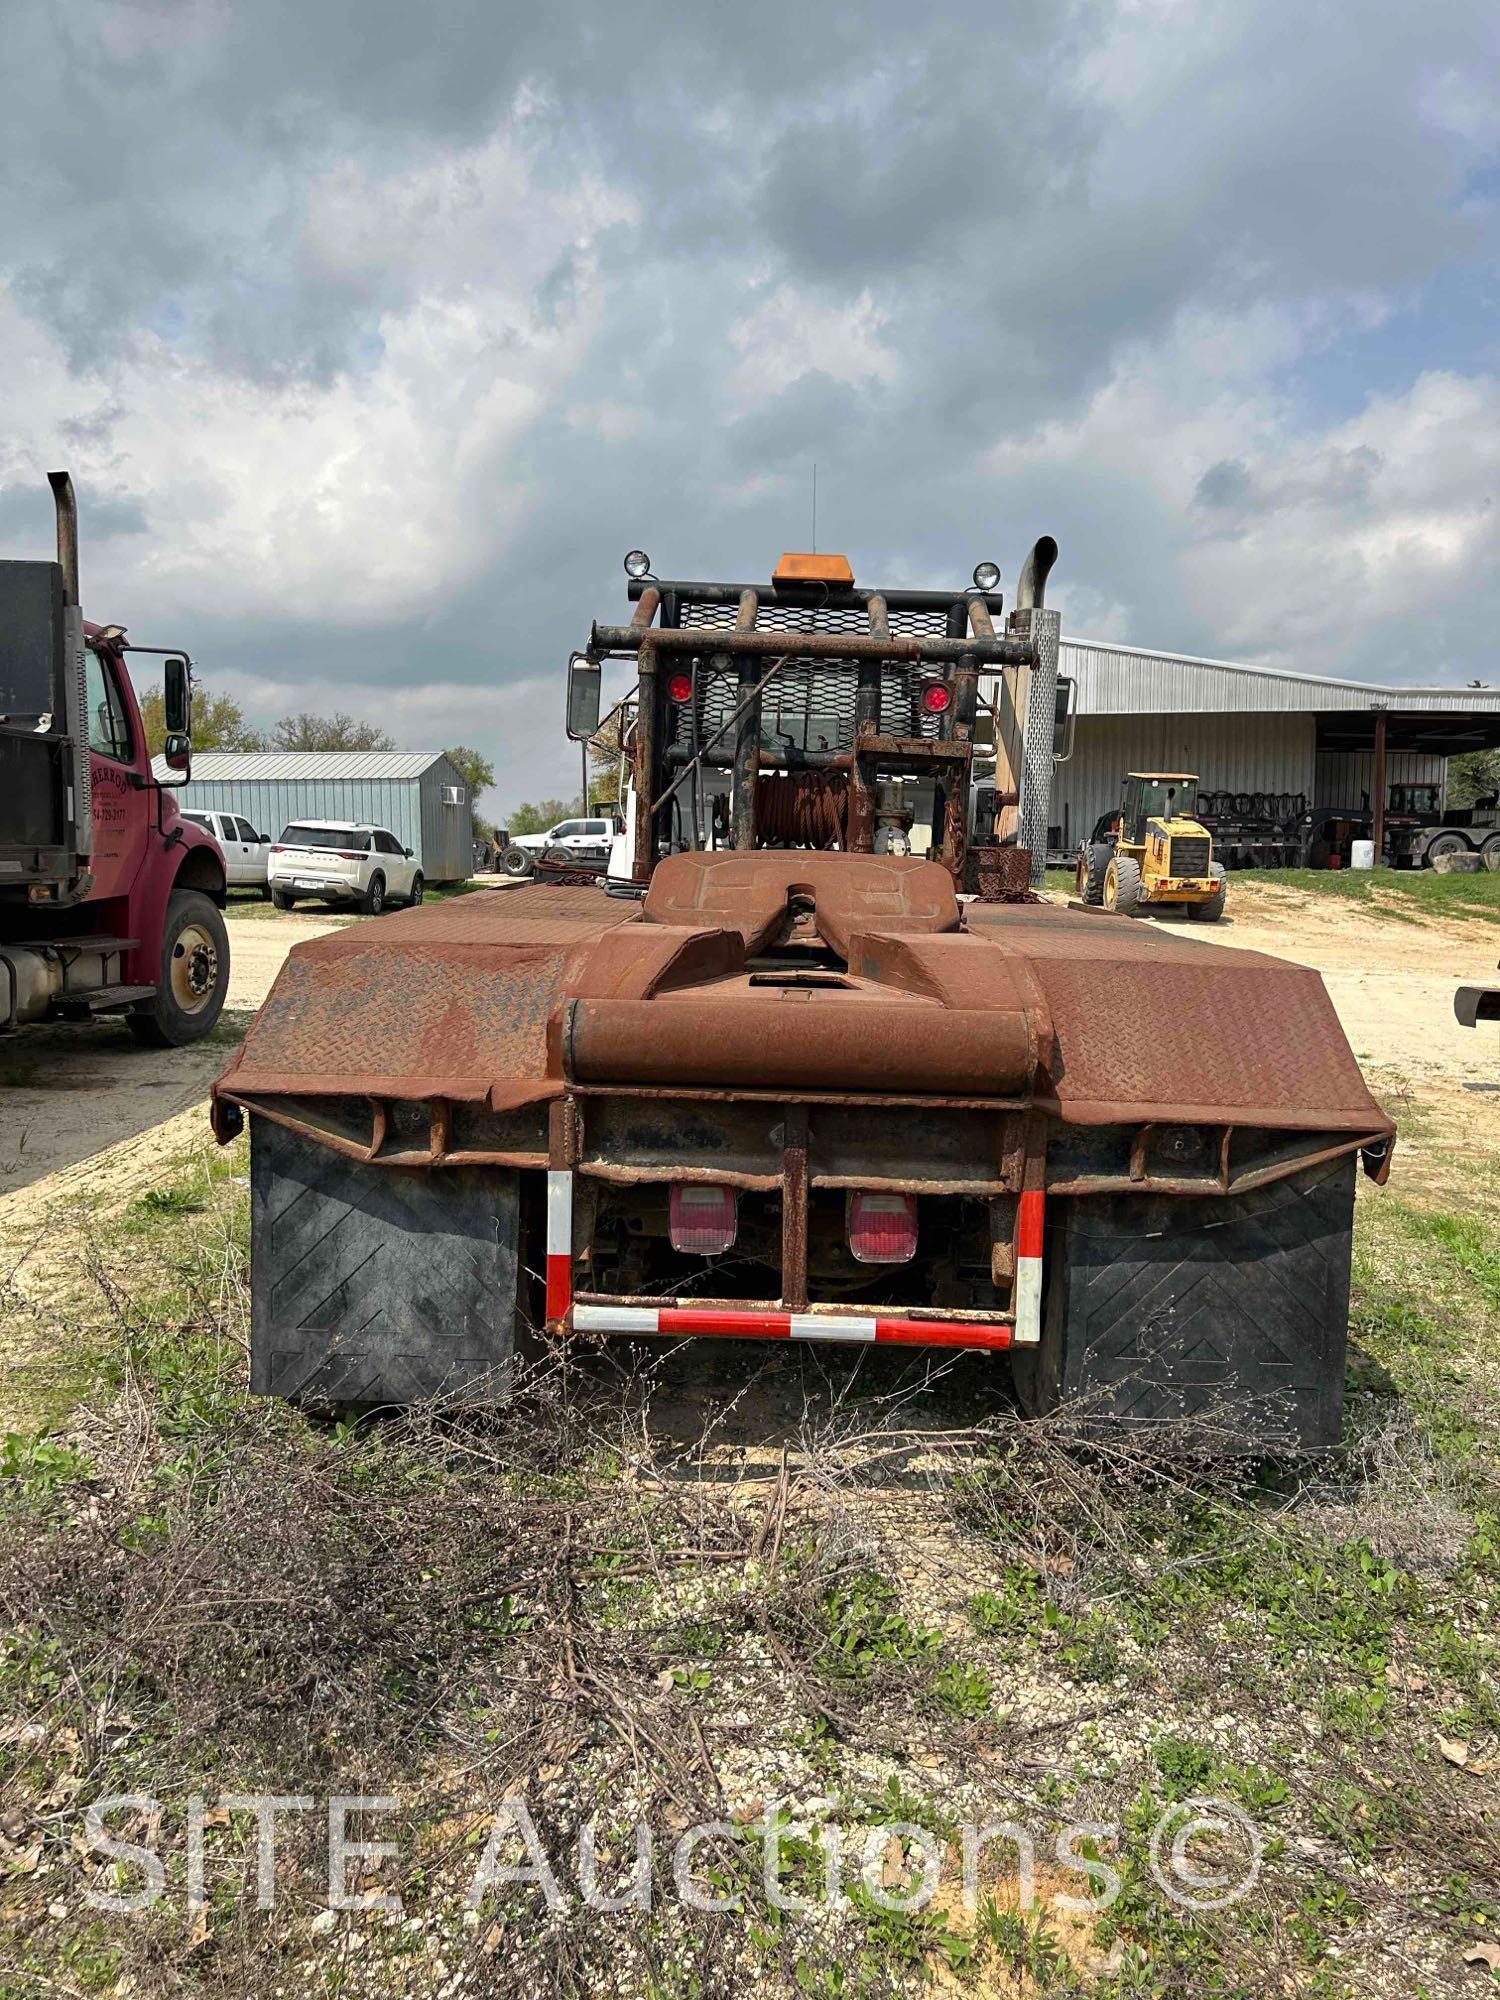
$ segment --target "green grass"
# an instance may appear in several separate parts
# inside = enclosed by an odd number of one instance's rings
[[[649,1446],[645,1427],[611,1455],[540,1407],[410,1443],[392,1423],[321,1424],[245,1396],[243,1280],[248,1210],[244,1144],[164,1164],[155,1188],[91,1232],[91,1252],[120,1295],[92,1317],[69,1303],[58,1324],[88,1337],[93,1412],[121,1385],[151,1417],[151,1451],[122,1454],[86,1410],[65,1438],[21,1435],[0,1447],[0,1533],[45,1549],[46,1618],[29,1620],[0,1666],[0,1709],[77,1728],[86,1701],[121,1703],[132,1727],[103,1748],[89,1790],[221,1789],[318,1790],[324,1770],[387,1754],[394,1740],[411,1771],[508,1758],[519,1740],[608,1822],[625,1782],[665,1786],[686,1815],[812,1819],[782,1843],[783,1885],[815,1894],[824,1867],[819,1822],[839,1828],[852,1857],[866,1828],[904,1820],[950,1842],[964,1785],[984,1801],[978,1818],[1115,1822],[1125,1891],[1096,1940],[1120,1946],[1115,1975],[1079,1981],[1046,1918],[983,1902],[978,1922],[881,1910],[847,1870],[848,1916],[824,1936],[764,1907],[757,1869],[738,1879],[747,1910],[733,1932],[751,1970],[695,1961],[681,1931],[597,1926],[640,1958],[640,1995],[756,1990],[778,1996],[919,1995],[935,1970],[1022,1973],[1039,1993],[1138,1996],[1363,1991],[1382,1939],[1415,1933],[1443,1961],[1498,1926],[1483,1827],[1494,1784],[1442,1761],[1433,1733],[1472,1740],[1480,1762],[1500,1721],[1500,1672],[1491,1611],[1500,1580],[1495,1374],[1500,1288],[1494,1189],[1467,1207],[1365,1188],[1358,1202],[1349,1439],[1326,1465],[1241,1467],[1207,1484],[1176,1464],[1144,1477],[1020,1427],[959,1484],[934,1455],[916,1518],[849,1472],[826,1516],[811,1485],[795,1488],[781,1562],[687,1564],[702,1543],[739,1537],[719,1488],[621,1478]],[[1269,1843],[1262,1891],[1213,1924],[1165,1904],[1149,1871],[1149,1834],[1168,1805],[1204,1793],[1242,1806]],[[36,1897],[13,1957],[36,1983],[83,1991],[151,1964],[148,1932],[47,1913],[51,1888]],[[196,1977],[230,1991],[315,1984],[301,1932],[252,1928],[243,1900],[215,1916]],[[1440,1502],[1457,1523],[1453,1548],[1423,1547],[1419,1526],[1364,1510],[1381,1493],[1376,1439],[1394,1423],[1412,1443],[1397,1489],[1413,1513]],[[1075,1714],[1100,1718],[1100,1739],[1063,1746],[1053,1727]],[[914,1530],[943,1543],[952,1565],[906,1566]],[[693,1793],[707,1758],[725,1775],[725,1798]],[[275,1532],[294,1565],[263,1561],[257,1538]],[[578,1658],[565,1674],[556,1648],[566,1618]],[[565,1593],[551,1564],[560,1542],[572,1550]],[[139,1653],[100,1646],[123,1623]],[[388,1947],[369,1929],[368,1963]]]
[[[1500,923],[1500,873],[1490,871],[1469,875],[1384,869],[1367,871],[1291,870],[1238,872],[1231,877],[1231,897],[1236,884],[1257,885],[1288,890],[1363,905],[1371,916],[1388,920],[1416,917]]]
[[[288,913],[277,911],[269,900],[261,897],[258,891],[251,892],[231,890],[226,913],[237,921],[281,920]],[[345,924],[366,920],[363,912],[343,903],[329,908],[315,898],[302,897],[292,914],[312,915],[323,921]],[[443,902],[476,892],[480,886],[470,880],[456,883],[426,884],[423,903]],[[398,901],[389,904],[389,913],[406,908],[406,904]]]

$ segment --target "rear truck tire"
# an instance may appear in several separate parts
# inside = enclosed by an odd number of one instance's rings
[[[1201,922],[1218,922],[1223,915],[1226,898],[1225,866],[1214,861],[1210,871],[1216,885],[1213,895],[1205,901],[1188,906],[1190,917]]]
[[[274,908],[279,911],[290,911],[296,907],[297,897],[279,889],[272,889],[269,894]]]
[[[1489,835],[1485,840],[1480,851],[1484,866],[1491,871],[1500,871],[1500,831]]]
[[[408,900],[409,906],[414,908],[422,904],[425,888],[424,878],[420,871],[414,876]]]
[[[490,1167],[423,1169],[380,1167],[345,1158],[270,1120],[251,1116],[252,1335],[250,1389],[311,1408],[377,1408],[431,1401],[478,1406],[502,1404],[512,1392],[517,1357],[525,1351],[532,1299],[521,1252],[521,1176],[514,1170]]]
[[[1018,1393],[1027,1409],[1038,1415],[1071,1403],[1080,1417],[1146,1424],[1201,1416],[1252,1452],[1332,1447],[1339,1439],[1347,1336],[1355,1167],[1353,1154],[1234,1197],[1100,1196],[1060,1197],[1050,1202],[1042,1340],[1037,1349],[1012,1349]]]
[[[378,916],[383,913],[386,905],[386,885],[384,875],[377,870],[371,877],[360,901],[360,906],[365,915]]]
[[[210,1033],[222,1012],[229,979],[230,947],[222,913],[206,894],[195,890],[176,890],[169,900],[163,932],[160,967],[156,994],[127,1017],[133,1037],[145,1046],[174,1047],[193,1043]]]
[[[1114,852],[1106,868],[1102,889],[1102,901],[1105,908],[1124,915],[1136,915],[1141,905],[1141,879],[1139,866],[1133,858]]]
[[[1450,830],[1439,834],[1428,844],[1423,861],[1428,864],[1435,858],[1442,855],[1472,852],[1469,841],[1460,833]]]
[[[535,871],[535,859],[527,850],[513,846],[506,849],[501,859],[500,866],[505,874],[514,878],[530,876]]]

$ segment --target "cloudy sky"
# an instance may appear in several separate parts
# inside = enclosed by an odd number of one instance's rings
[[[949,584],[992,555],[1009,583],[1037,532],[1060,540],[1054,597],[1071,632],[1381,680],[1499,679],[1500,583],[1500,10],[1489,0],[1369,7],[1318,0],[1023,0],[853,5],[595,0],[10,0],[0,248],[0,554],[40,554],[51,532],[46,468],[69,464],[81,491],[85,607],[146,639],[181,644],[258,719],[335,705],[381,718],[405,747],[477,743],[501,771],[492,810],[568,786],[577,765],[560,731],[562,662],[591,617],[623,606],[622,552],[644,545],[662,574],[754,577],[808,537],[811,466],[818,464],[820,545],[845,549],[863,581]]]

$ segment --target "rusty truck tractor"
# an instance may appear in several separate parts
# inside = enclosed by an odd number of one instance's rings
[[[79,601],[77,511],[70,477],[53,472],[58,560],[0,562],[0,1034],[36,1023],[123,1016],[138,1041],[176,1046],[202,1038],[218,1021],[229,982],[229,943],[222,915],[227,880],[219,845],[179,813],[169,788],[187,782],[190,768],[190,663],[185,652],[165,655],[166,776],[155,774],[127,661],[132,654],[163,654],[165,649],[131,644],[121,626],[85,624]]]
[[[1384,1179],[1394,1134],[1367,1090],[1318,975],[1275,959],[1016,898],[1044,851],[1057,711],[1058,616],[1043,600],[1055,546],[1044,539],[1025,562],[1008,612],[987,564],[969,590],[858,589],[843,558],[786,556],[765,585],[658,581],[634,553],[629,623],[597,624],[569,667],[569,734],[584,744],[599,730],[603,663],[624,660],[637,684],[612,728],[628,754],[627,838],[608,886],[474,896],[296,947],[214,1099],[221,1140],[251,1123],[254,1389],[324,1406],[500,1397],[527,1337],[709,1336],[1008,1353],[1029,1408],[1082,1398],[1096,1415],[1154,1420],[1211,1408],[1253,1444],[1328,1445],[1340,1430],[1355,1167]],[[974,784],[975,735],[994,740],[992,779]],[[925,857],[881,837],[909,825],[930,835]]]

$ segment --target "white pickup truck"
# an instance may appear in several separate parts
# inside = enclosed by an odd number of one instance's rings
[[[218,810],[188,809],[181,816],[215,838],[223,854],[227,887],[232,888],[255,888],[268,895],[268,863],[270,836],[256,831],[252,824],[241,816]]]
[[[545,832],[513,836],[500,857],[500,869],[512,877],[523,877],[532,874],[544,852],[553,861],[582,868],[597,865],[601,873],[606,868],[616,824],[611,817],[568,818]]]

